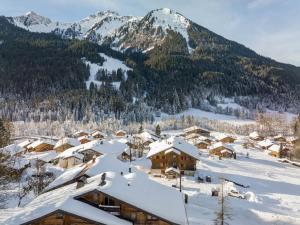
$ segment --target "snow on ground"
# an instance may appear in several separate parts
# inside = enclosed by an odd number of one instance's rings
[[[257,123],[253,120],[237,118],[238,117],[227,115],[210,112],[204,111],[199,109],[191,108],[175,115],[169,115],[165,113],[163,113],[160,115],[162,116],[155,119],[159,120],[171,118],[178,118],[178,119],[182,116],[192,116],[195,118],[200,119],[204,119],[204,118],[212,120],[217,120],[221,122],[225,122],[237,125],[244,125],[253,124]]]
[[[217,158],[209,157],[205,151],[202,152],[201,161],[197,166],[197,173],[202,177],[211,176],[213,183],[197,183],[194,177],[184,177],[182,183],[184,192],[189,195],[189,203],[186,207],[189,219],[190,225],[203,224],[208,225],[214,223],[219,206],[217,197],[211,197],[211,189],[220,187],[220,177],[237,182],[246,186],[249,185],[249,188],[243,188],[233,184],[233,188],[248,196],[248,200],[235,198],[231,197],[227,197],[228,215],[227,222],[231,225],[238,225],[243,224],[250,225],[257,224],[262,225],[269,224],[284,225],[291,224],[293,225],[300,224],[300,168],[291,165],[278,162],[277,159],[270,156],[263,152],[254,149],[248,150],[237,144],[232,144],[237,154],[237,160],[231,159],[218,160]],[[151,178],[168,186],[179,184],[179,180],[169,180],[162,178]],[[249,159],[246,156],[248,151],[250,155]]]
[[[87,82],[86,80],[86,86],[88,90],[92,81],[98,88],[101,86],[102,82],[97,80],[96,77],[97,72],[101,69],[104,69],[111,73],[113,71],[117,71],[119,68],[125,71],[125,81],[127,78],[127,71],[131,70],[131,68],[127,67],[123,62],[117,59],[115,59],[104,54],[105,53],[100,53],[100,56],[104,58],[106,60],[105,61],[102,66],[98,65],[99,64],[88,62],[90,61],[85,61],[86,64],[89,65],[90,69],[90,76],[88,80]],[[112,85],[117,89],[119,89],[120,85],[120,82],[112,82]]]

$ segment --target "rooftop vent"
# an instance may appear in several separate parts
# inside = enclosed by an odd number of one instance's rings
[[[84,176],[80,178],[77,182],[76,189],[78,189],[84,186],[87,182],[87,178]]]
[[[99,185],[102,186],[104,186],[106,183],[105,178],[106,180],[106,173],[103,173],[101,176],[101,181]]]

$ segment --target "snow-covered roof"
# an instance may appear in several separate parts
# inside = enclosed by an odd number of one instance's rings
[[[261,141],[257,143],[259,146],[264,147],[268,147],[272,145],[274,143],[270,140],[268,139]]]
[[[171,172],[178,174],[180,174],[180,170],[178,168],[170,167],[171,168],[167,168],[165,171],[165,173],[173,173]]]
[[[45,190],[50,190],[57,187],[62,185],[74,179],[85,167],[85,165],[81,164],[66,170],[52,182],[47,186]]]
[[[202,130],[208,132],[210,132],[206,129],[202,128],[198,126],[194,126],[187,128],[183,130],[185,133],[190,132],[196,130]]]
[[[56,159],[65,159],[70,157],[74,157],[79,159],[83,159],[84,157],[84,155],[83,155],[79,153],[78,154],[79,146],[75,146],[75,147],[70,148],[64,151],[58,155],[57,155]]]
[[[46,144],[51,145],[53,145],[54,147],[55,143],[53,140],[47,139],[42,139],[40,140],[34,141],[34,142],[27,146],[27,148],[35,148],[39,146],[40,145]]]
[[[274,144],[272,146],[268,148],[269,150],[275,152],[279,152],[281,147],[280,145]]]
[[[95,162],[85,173],[87,175],[91,177],[99,174],[109,170],[110,171],[114,172],[119,173],[123,172],[124,174],[128,172],[129,170],[129,164],[121,161],[118,159],[117,159],[115,155],[103,155],[99,157],[98,156]]]
[[[250,132],[249,137],[254,139],[260,137],[260,136],[257,131],[255,131],[251,133]]]
[[[139,134],[137,134],[134,136],[141,138],[142,140],[146,142],[147,141],[152,141],[150,142],[156,141],[160,138],[159,137],[151,132],[149,131],[145,131]]]
[[[234,138],[229,135],[222,133],[213,133],[212,136],[218,140],[219,140],[219,141],[229,137],[232,138]]]
[[[177,190],[158,183],[149,179],[146,173],[138,172],[123,175],[113,172],[106,172],[105,185],[100,186],[102,174],[92,177],[87,179],[87,183],[83,187],[76,189],[76,183],[72,184],[44,193],[36,198],[24,208],[22,208],[6,221],[5,224],[12,225],[25,223],[49,214],[55,211],[60,210],[85,218],[105,224],[115,225],[131,224],[130,222],[123,220],[97,208],[89,205],[78,200],[75,198],[92,191],[98,191],[113,197],[145,211],[155,216],[162,218],[175,224],[186,225],[187,220],[183,198],[183,194]],[[170,213],[170,203],[172,203],[172,213]]]
[[[101,178],[102,177],[98,176],[88,180],[88,184],[82,188],[76,189],[76,183],[68,185],[52,191],[44,193],[37,197],[31,202],[23,208],[19,208],[19,210],[12,214],[12,216],[3,224],[9,225],[13,225],[27,223],[35,219],[37,219],[52,213],[59,210],[68,213],[100,223],[114,225],[132,225],[132,223],[114,216],[109,213],[75,199],[75,197],[85,193],[92,190],[96,189],[100,182]]]
[[[77,152],[82,152],[86,150],[93,150],[101,154],[112,154],[119,155],[126,151],[128,147],[126,144],[122,143],[117,140],[104,140],[98,141],[100,140],[96,140],[77,146],[80,147]]]
[[[148,153],[147,158],[148,158],[161,152],[164,152],[170,149],[175,149],[185,153],[197,159],[199,159],[199,153],[197,147],[189,143],[183,139],[179,137],[175,137],[173,136],[169,138],[164,140],[154,142],[149,145],[150,146],[150,150]]]
[[[89,136],[80,136],[82,137],[78,137],[79,142],[80,141],[86,139],[90,141],[94,140],[94,138]]]
[[[217,142],[213,144],[212,144],[210,148],[213,149],[218,148],[223,146],[224,147],[225,147],[223,143],[221,142]]]
[[[91,136],[93,136],[100,135],[104,137],[106,137],[106,134],[100,131],[97,130],[93,132],[92,131]]]
[[[66,137],[61,139],[55,144],[54,149],[58,148],[66,144],[70,145],[71,146],[77,146],[81,144],[82,143],[78,142],[80,141],[74,138],[72,138]]]
[[[25,151],[25,149],[24,148],[20,146],[15,144],[10,144],[12,145],[9,145],[1,149],[0,148],[0,153],[1,153],[12,156],[23,151]]]
[[[25,155],[23,156],[30,160],[40,160],[45,162],[49,162],[57,157],[57,155],[56,151],[52,150],[48,151],[39,153],[35,153],[35,152],[28,153]]]
[[[223,153],[228,152],[229,153],[233,153],[232,150],[226,149],[224,149],[219,152]]]
[[[24,140],[26,141],[21,141],[23,142],[18,143],[18,147],[19,146],[23,148],[27,147],[28,145],[32,143],[32,141],[28,140]]]
[[[95,140],[90,142],[73,147],[66,150],[58,155],[57,158],[65,158],[73,156],[77,154],[82,155],[81,153],[88,150],[92,150],[101,154],[110,154],[119,155],[123,153],[128,147],[126,144],[122,143],[117,140]]]
[[[15,157],[14,159],[9,161],[7,164],[7,166],[13,169],[19,170],[25,168],[29,163],[30,165],[30,160],[26,158],[22,157]]]

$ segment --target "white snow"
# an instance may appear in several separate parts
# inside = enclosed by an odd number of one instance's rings
[[[1,153],[12,156],[18,153],[25,151],[25,149],[24,148],[20,146],[15,144],[10,144],[12,145],[9,145],[1,149],[0,148],[0,153]]]
[[[195,146],[185,141],[184,139],[177,137],[172,136],[172,137],[169,138],[165,140],[161,140],[154,142],[149,145],[150,149],[150,150],[147,155],[147,159],[148,158],[161,152],[165,152],[165,153],[169,150],[177,152],[183,152],[190,156],[195,157],[193,158],[199,159],[199,155],[198,150]]]
[[[152,14],[152,16],[155,20],[154,19],[153,27],[156,28],[161,27],[166,34],[168,29],[173,30],[181,34],[186,41],[190,54],[192,50],[189,45],[189,36],[187,32],[187,28],[188,29],[190,25],[190,21],[186,18],[178,13],[167,8],[163,8],[163,9],[154,10]]]
[[[226,114],[221,114],[210,112],[204,111],[199,109],[191,108],[175,115],[169,115],[165,113],[162,113],[161,117],[156,118],[157,121],[165,119],[172,118],[178,119],[183,116],[192,116],[197,119],[207,119],[221,122],[230,123],[236,125],[247,125],[253,124],[257,123],[253,120],[238,118],[234,116],[224,115]]]
[[[74,147],[75,146],[81,145],[80,144],[80,143],[77,139],[73,138],[70,138],[66,137],[61,139],[55,144],[54,149],[58,148],[66,144],[67,144]]]
[[[110,73],[112,73],[112,71],[117,71],[118,69],[122,69],[125,73],[124,72],[125,78],[126,81],[128,76],[127,73],[127,71],[132,70],[132,69],[128,67],[121,61],[108,56],[103,53],[99,53],[101,54],[99,55],[105,59],[105,61],[102,66],[99,65],[85,60],[85,62],[90,68],[90,76],[86,84],[88,90],[92,82],[99,88],[101,87],[102,83],[102,81],[98,81],[96,78],[96,76],[97,72],[101,69],[107,70]],[[112,85],[117,89],[119,89],[120,85],[120,82],[112,82]]]

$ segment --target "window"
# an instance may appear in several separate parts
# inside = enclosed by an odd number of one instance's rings
[[[158,220],[158,218],[154,216],[150,215],[147,215],[147,220]]]

